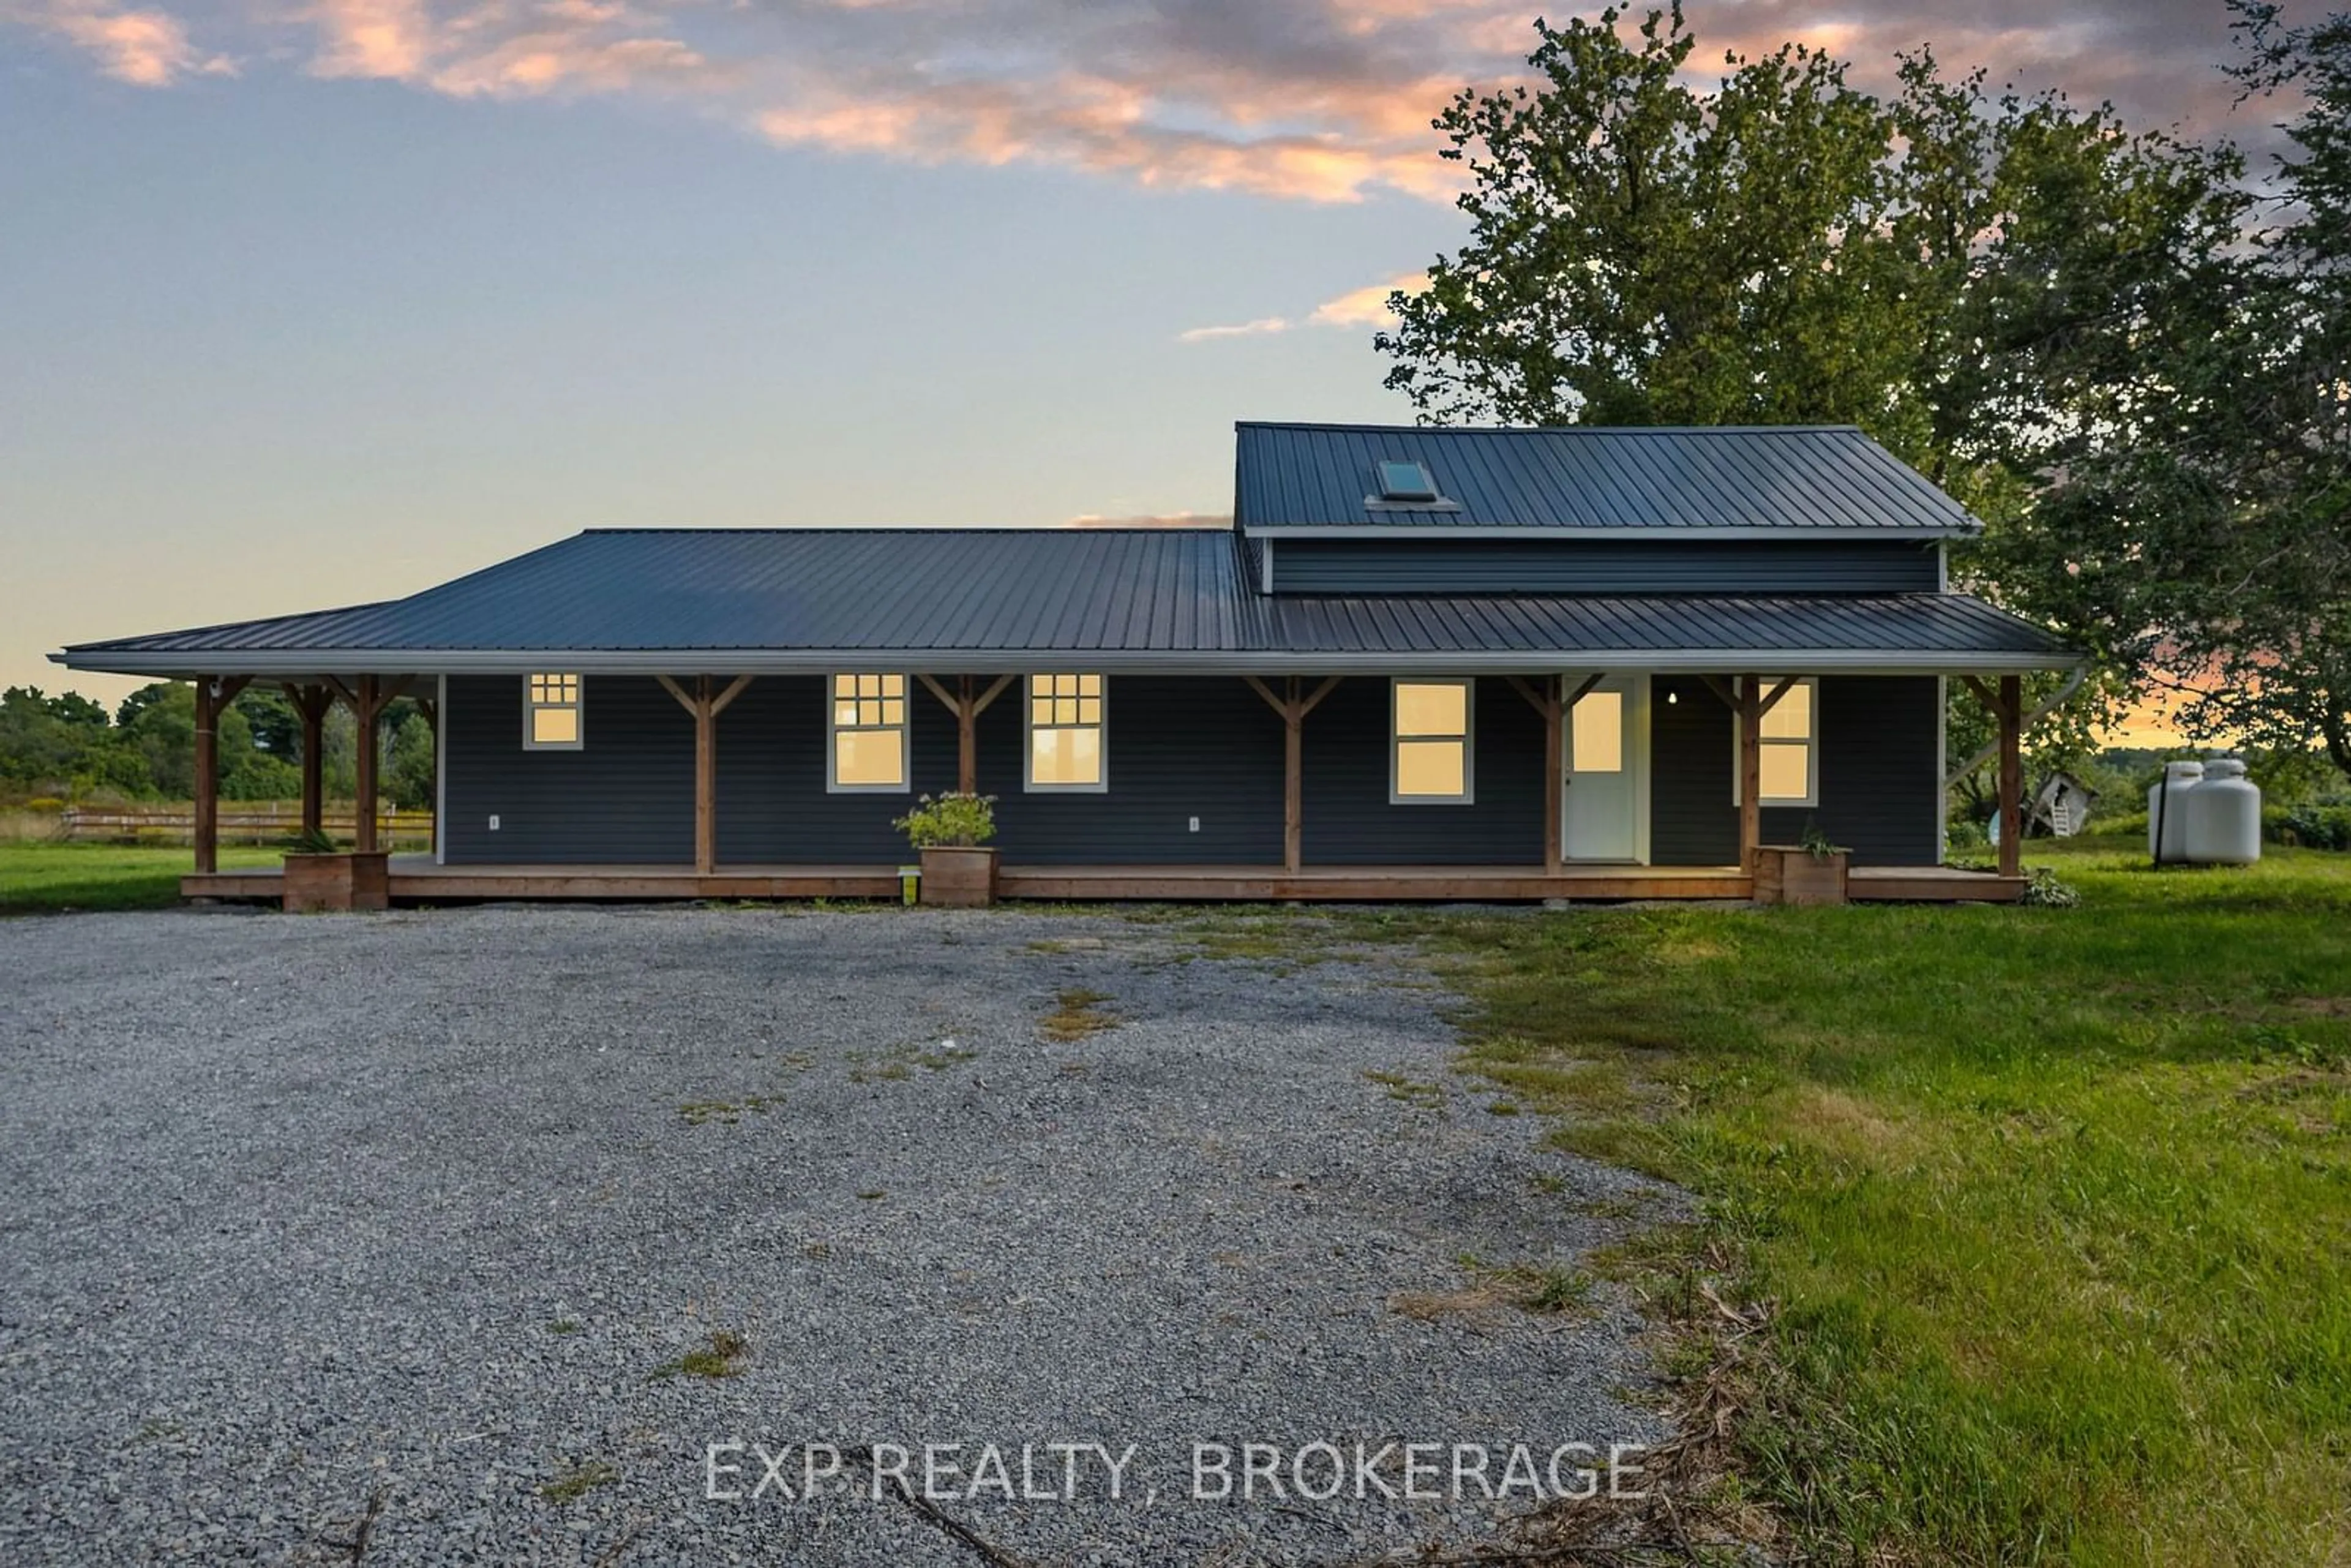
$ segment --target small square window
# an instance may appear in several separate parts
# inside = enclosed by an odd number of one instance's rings
[[[565,750],[583,748],[582,680],[578,674],[530,674],[525,679],[524,746],[526,749]]]

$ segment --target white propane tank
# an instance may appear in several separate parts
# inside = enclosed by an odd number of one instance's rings
[[[2187,860],[2187,801],[2200,783],[2205,768],[2200,761],[2172,761],[2166,765],[2164,780],[2147,789],[2149,855],[2158,863],[2178,863]]]
[[[2247,865],[2259,861],[2261,850],[2261,797],[2259,788],[2245,777],[2246,766],[2241,759],[2215,759],[2206,767],[2202,780],[2187,797],[2185,857],[2193,863]],[[2174,810],[2182,803],[2175,794]]]

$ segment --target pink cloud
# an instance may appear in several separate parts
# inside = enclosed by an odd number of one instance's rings
[[[192,43],[181,20],[158,9],[116,9],[76,0],[59,0],[56,4],[19,11],[0,9],[0,19],[16,19],[68,41],[94,57],[103,75],[141,87],[162,88],[190,74],[230,75],[235,73],[235,63],[224,56],[201,54]]]
[[[1346,329],[1376,328],[1395,319],[1388,301],[1395,292],[1417,293],[1428,287],[1426,272],[1413,272],[1349,291],[1323,302],[1303,317],[1270,316],[1234,325],[1215,325],[1191,329],[1177,334],[1177,341],[1189,343],[1287,332],[1301,327],[1326,327]]]
[[[1265,0],[1220,4],[1134,0],[227,0],[219,22],[247,57],[288,52],[318,77],[389,79],[451,97],[519,99],[575,95],[651,96],[782,145],[928,162],[1037,163],[1161,188],[1228,191],[1280,200],[1348,204],[1389,192],[1444,204],[1457,193],[1459,166],[1440,162],[1430,120],[1463,85],[1502,86],[1523,73],[1534,8],[1524,0]],[[1729,47],[1758,54],[1796,37],[1854,56],[1862,80],[1883,82],[1895,51],[1933,40],[1954,68],[1985,61],[2032,86],[2054,78],[2169,115],[2200,111],[2227,92],[2212,64],[2226,49],[2211,0],[1983,0],[1957,13],[1917,0],[1692,0],[1706,69]],[[0,0],[0,16],[70,40],[117,78],[158,88],[229,62],[194,49],[181,21],[162,9],[110,7],[104,0]],[[1382,301],[1358,303],[1349,322],[1361,325]]]

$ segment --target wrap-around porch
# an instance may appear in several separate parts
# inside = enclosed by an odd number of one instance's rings
[[[1541,856],[1520,864],[1309,864],[1304,854],[1306,800],[1301,756],[1311,716],[1345,676],[1240,675],[1279,720],[1284,736],[1281,864],[1026,863],[1008,847],[998,884],[1002,897],[1036,900],[1500,901],[1751,898],[1763,836],[1761,742],[1765,719],[1801,675],[1698,675],[1738,718],[1738,861],[1713,865],[1583,864],[1568,858],[1564,814],[1570,737],[1578,706],[1604,677],[1591,674],[1511,674],[1501,676],[1540,719],[1544,739]],[[438,856],[392,856],[388,896],[400,903],[492,899],[898,898],[904,886],[900,863],[743,863],[720,860],[717,784],[721,716],[757,678],[750,675],[653,675],[692,720],[694,739],[693,863],[436,863]],[[1849,894],[1856,900],[2011,901],[2022,894],[2020,737],[2026,719],[2018,676],[2005,674],[1988,680],[1959,676],[1998,719],[2002,848],[1997,874],[1925,865],[1854,867]],[[315,823],[320,810],[314,738],[330,705],[344,703],[358,719],[356,763],[364,798],[371,797],[379,758],[375,718],[394,697],[413,690],[438,727],[438,689],[423,677],[392,674],[284,682],[305,727],[305,823]],[[199,676],[195,870],[182,884],[186,897],[277,898],[283,878],[272,869],[218,871],[215,716],[247,679]],[[975,789],[977,720],[1015,677],[920,674],[914,678],[952,716],[957,731],[957,787]],[[361,812],[354,839],[360,854],[377,851],[377,824]]]

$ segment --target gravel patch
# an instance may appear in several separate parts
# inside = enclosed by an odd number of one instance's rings
[[[1300,947],[1318,920],[1268,916],[1242,958],[1204,956],[1194,930],[1233,915],[1143,920],[1081,914],[536,906],[303,918],[205,910],[0,922],[0,1562],[949,1564],[1326,1563],[1480,1538],[1531,1501],[1522,1473],[1504,1500],[1452,1479],[1453,1445],[1485,1444],[1495,1485],[1516,1443],[1545,1468],[1561,1444],[1662,1441],[1634,1313],[1609,1286],[1565,1312],[1527,1312],[1464,1262],[1551,1269],[1677,1200],[1667,1188],[1542,1147],[1533,1118],[1491,1113],[1492,1088],[1452,1073],[1445,995],[1407,954]],[[1357,1446],[1433,1443],[1416,1501],[1353,1475]],[[1294,1456],[1327,1442],[1351,1467],[1336,1498],[1301,1496]],[[1249,1442],[1279,1446],[1285,1495],[1239,1496]],[[1195,1498],[1196,1444],[1229,1448],[1234,1496]],[[914,1503],[873,1481],[857,1448],[904,1448]],[[795,1495],[831,1447],[842,1471],[815,1497]],[[1337,1475],[1319,1448],[1302,1462],[1311,1491]],[[925,1443],[962,1473],[925,1478]],[[1402,1452],[1374,1468],[1401,1491]]]

